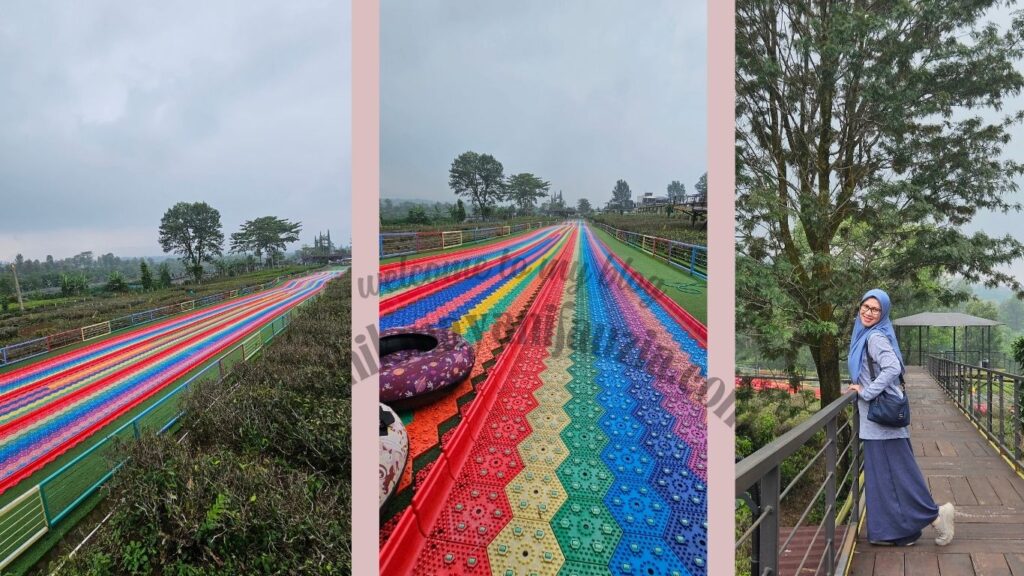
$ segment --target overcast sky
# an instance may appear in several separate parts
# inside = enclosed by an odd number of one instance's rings
[[[635,196],[647,191],[665,196],[668,183],[679,179],[692,194],[695,181],[706,171],[706,69],[707,20],[705,0],[669,0],[592,2],[583,0],[553,2],[546,0],[467,2],[420,0],[416,2],[381,2],[381,198],[421,198],[452,202],[456,198],[448,186],[448,171],[454,157],[468,150],[492,154],[504,165],[505,175],[529,171],[550,182],[553,190],[561,189],[568,204],[582,197],[604,206],[618,178],[626,180]]]
[[[1024,220],[1024,213],[1020,212],[1000,213],[980,212],[969,226],[964,227],[970,232],[981,231],[991,236],[999,237],[1010,235],[1024,243],[1024,229],[1021,225]],[[1019,163],[1024,163],[1024,125],[1018,124],[1010,130],[1012,141],[1004,147],[1004,156]],[[1024,95],[1005,98],[1002,112],[980,109],[969,113],[973,116],[978,115],[993,121],[1007,114],[1014,114],[1024,109]],[[996,23],[1004,33],[1012,22],[1012,13],[1021,8],[1018,6],[1001,6],[991,12],[982,20]],[[1024,260],[1018,260],[1008,266],[1003,266],[1004,270],[1016,276],[1018,280],[1024,282]],[[1024,179],[1018,178],[1017,183],[1021,190],[1011,196],[1009,201],[1024,204]],[[1024,73],[1024,61],[1017,61],[1016,66],[1018,71]]]
[[[350,7],[348,1],[303,1],[133,2],[100,0],[87,2],[5,2],[0,8],[0,213],[0,260],[12,260],[19,251],[27,258],[68,257],[85,250],[127,256],[159,256],[158,227],[164,211],[178,201],[205,201],[220,211],[225,237],[236,231],[243,221],[268,214],[304,223],[301,241],[288,247],[293,250],[328,228],[336,243],[350,243]]]

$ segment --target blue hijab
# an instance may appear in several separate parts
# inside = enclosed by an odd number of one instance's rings
[[[889,315],[890,307],[890,300],[888,295],[880,289],[873,289],[864,294],[860,301],[861,305],[869,298],[877,298],[881,308],[881,316],[879,321],[869,328],[864,326],[861,321],[859,308],[855,316],[848,358],[848,366],[852,381],[856,383],[860,372],[863,353],[869,338],[873,332],[880,332],[888,338],[900,362],[902,371],[903,359]]]

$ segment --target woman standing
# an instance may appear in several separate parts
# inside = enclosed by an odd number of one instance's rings
[[[848,365],[853,384],[848,389],[858,394],[859,424],[865,462],[865,485],[869,542],[880,545],[911,546],[921,537],[923,528],[930,524],[937,529],[936,545],[943,546],[951,543],[954,533],[954,506],[950,503],[937,507],[914,457],[909,439],[909,428],[884,426],[868,419],[869,402],[885,391],[902,397],[901,377],[904,372],[904,364],[889,316],[890,300],[884,290],[872,289],[863,296],[854,326],[849,350]]]

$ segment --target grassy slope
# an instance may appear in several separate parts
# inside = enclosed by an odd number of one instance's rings
[[[635,247],[618,240],[600,228],[591,225],[590,230],[611,250],[630,265],[635,270],[662,289],[667,296],[704,324],[707,324],[707,285],[704,280],[691,276],[675,267],[655,258]]]

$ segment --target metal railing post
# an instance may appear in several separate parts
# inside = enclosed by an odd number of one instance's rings
[[[1022,402],[1022,391],[1021,380],[1018,378],[1013,378],[1013,385],[1014,400],[1012,410],[1014,415],[1013,422],[1014,450],[1015,459],[1019,461],[1022,456],[1022,416],[1021,412]]]
[[[851,483],[852,495],[851,526],[859,527],[860,521],[860,480],[861,446],[859,435],[859,413],[857,403],[854,403],[853,413],[851,423],[851,428],[852,478]]]
[[[993,432],[993,416],[994,408],[993,410],[992,381],[992,373],[986,369],[987,401],[987,422],[989,431]]]
[[[778,574],[779,551],[779,512],[781,483],[780,466],[775,466],[760,481],[759,490],[761,498],[761,507],[766,516],[759,529],[758,539],[761,573],[767,576],[774,576]]]
[[[826,559],[826,574],[830,576],[834,575],[836,559],[835,532],[836,516],[837,483],[838,435],[837,417],[826,422],[826,441],[825,456],[826,478],[825,501],[826,508],[825,525]]]

